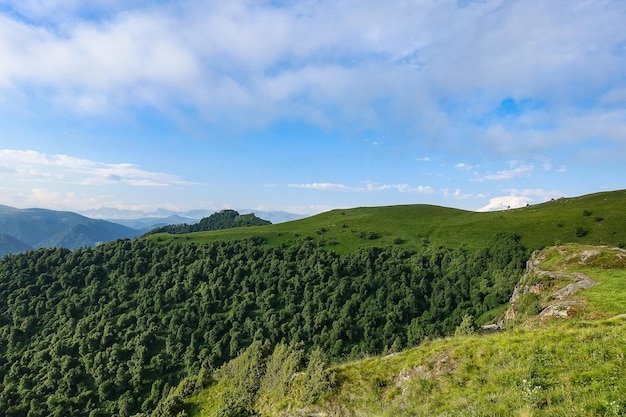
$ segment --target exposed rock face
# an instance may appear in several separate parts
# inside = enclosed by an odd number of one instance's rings
[[[518,317],[517,302],[524,294],[533,293],[540,295],[542,311],[538,314],[540,319],[555,317],[565,318],[572,317],[585,306],[584,302],[573,295],[579,290],[595,286],[599,284],[586,275],[579,272],[568,272],[565,267],[571,265],[617,268],[623,268],[626,264],[626,250],[617,248],[597,247],[582,250],[578,247],[566,245],[534,252],[527,263],[526,270],[510,299],[510,307],[507,311],[503,320],[497,324],[502,327],[506,321],[513,320]],[[548,271],[542,267],[548,253],[555,250],[562,258],[558,265],[553,265]],[[561,287],[563,281],[570,282]],[[554,285],[556,281],[560,285]]]

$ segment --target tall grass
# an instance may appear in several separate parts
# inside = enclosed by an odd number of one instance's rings
[[[310,412],[335,413],[348,416],[509,416],[516,415],[539,416],[594,416],[623,415],[626,411],[626,400],[622,394],[626,389],[626,365],[624,361],[626,320],[617,320],[610,324],[594,322],[574,323],[567,325],[553,322],[541,328],[522,328],[502,334],[458,337],[434,341],[392,357],[368,359],[335,367],[339,384],[332,396]]]

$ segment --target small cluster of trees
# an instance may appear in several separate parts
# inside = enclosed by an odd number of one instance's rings
[[[239,227],[259,226],[272,224],[269,221],[259,218],[253,213],[245,215],[240,215],[236,210],[223,210],[202,219],[196,224],[189,225],[185,223],[181,224],[168,225],[155,228],[148,232],[147,235],[159,233],[180,234],[205,231],[218,230]]]

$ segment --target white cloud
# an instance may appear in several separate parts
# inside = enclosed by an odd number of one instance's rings
[[[616,52],[626,41],[623,22],[626,17],[626,4],[559,0],[548,2],[509,2],[490,0],[461,7],[455,2],[362,1],[358,7],[337,1],[292,2],[276,5],[239,0],[224,2],[129,2],[98,0],[94,2],[28,0],[3,2],[6,6],[34,19],[20,20],[8,12],[0,15],[0,95],[5,103],[14,103],[17,96],[89,113],[117,112],[133,106],[148,106],[167,112],[178,104],[193,107],[209,121],[244,119],[253,126],[266,125],[280,118],[295,118],[325,126],[354,125],[366,129],[400,121],[427,138],[444,146],[462,132],[473,132],[470,143],[481,138],[498,150],[510,153],[535,147],[557,147],[559,142],[599,135],[616,141],[624,138],[623,114],[599,114],[594,120],[576,121],[580,115],[567,113],[586,106],[591,99],[607,105],[622,101],[625,85],[614,85],[624,72],[624,61]],[[506,97],[529,97],[551,105],[509,125],[496,122],[477,123]],[[559,116],[548,133],[542,122],[552,117]]]
[[[113,164],[94,161],[61,154],[54,154],[50,155],[30,150],[22,150],[0,149],[0,168],[7,173],[6,177],[15,182],[51,182],[90,186],[108,184],[120,184],[145,187],[161,187],[188,183],[173,175],[142,170],[134,164],[126,163]]]
[[[509,196],[505,196],[495,197],[490,199],[488,204],[478,209],[477,211],[492,211],[515,208],[523,207],[532,202],[532,198],[525,196],[518,196],[513,195]]]
[[[301,184],[289,184],[289,187],[298,188],[312,189],[330,191],[354,191],[355,189],[346,186],[342,184],[330,183],[303,183]]]
[[[455,168],[459,169],[460,170],[471,170],[476,169],[480,167],[479,165],[473,165],[465,163],[457,163],[456,165],[455,163]]]
[[[377,192],[389,190],[395,190],[402,193],[415,193],[430,194],[434,193],[433,187],[420,185],[416,187],[406,184],[386,184],[380,185],[369,182],[364,186],[347,186],[343,184],[329,183],[313,183],[289,184],[289,187],[311,189],[329,191],[356,192]]]
[[[511,161],[509,164],[511,168],[507,170],[502,170],[497,172],[493,174],[488,174],[484,176],[484,179],[491,180],[509,180],[522,177],[526,177],[532,175],[534,169],[534,165],[525,164],[521,164],[517,161]]]
[[[457,199],[466,199],[474,197],[474,194],[470,193],[463,193],[460,188],[459,190],[458,188],[453,191],[448,190],[447,188],[443,190],[443,194],[444,198],[448,198],[451,197]]]
[[[557,191],[550,191],[542,189],[524,189],[522,190],[512,189],[508,191],[509,195],[495,197],[490,199],[488,204],[478,209],[477,211],[491,211],[523,207],[527,205],[546,201],[552,198],[557,198],[562,194]]]

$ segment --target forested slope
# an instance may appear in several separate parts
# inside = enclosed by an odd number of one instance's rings
[[[466,314],[478,317],[505,303],[521,274],[528,254],[514,235],[500,234],[487,247],[477,250],[430,248],[418,253],[396,247],[365,248],[348,255],[338,255],[309,243],[287,248],[267,246],[260,238],[200,245],[139,239],[116,241],[86,250],[45,249],[4,257],[0,262],[0,361],[0,409],[4,416],[130,416],[139,411],[149,412],[184,376],[196,374],[202,368],[218,367],[256,340],[266,340],[271,344],[301,342],[306,352],[318,347],[332,358],[393,350],[418,343],[425,338],[451,334]]]

